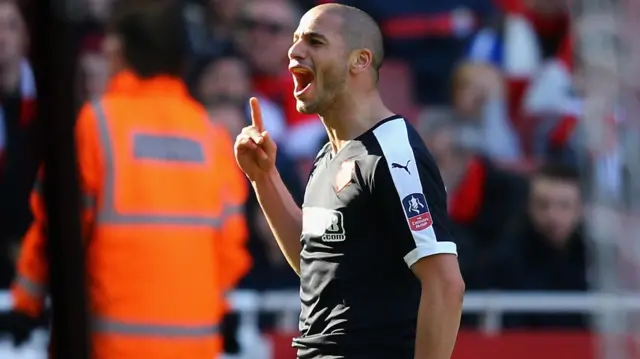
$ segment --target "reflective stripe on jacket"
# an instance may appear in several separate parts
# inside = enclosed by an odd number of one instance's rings
[[[226,308],[224,293],[233,287],[250,266],[250,259],[244,247],[247,233],[243,215],[239,210],[247,195],[247,183],[235,164],[230,137],[208,120],[204,109],[189,97],[181,81],[166,76],[142,80],[125,71],[112,80],[108,93],[100,100],[83,106],[76,125],[76,141],[83,196],[83,230],[87,243],[87,260],[94,340],[94,358],[211,358],[221,350],[217,336],[218,326]],[[36,219],[24,241],[18,265],[18,274],[13,290],[17,309],[35,316],[41,310],[47,278],[43,231],[45,220],[37,187],[32,199]]]

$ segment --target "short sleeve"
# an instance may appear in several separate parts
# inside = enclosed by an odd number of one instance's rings
[[[457,255],[457,249],[452,233],[446,207],[446,192],[436,165],[422,143],[416,152],[409,141],[404,121],[394,121],[402,127],[395,131],[386,131],[376,136],[384,153],[376,165],[371,188],[373,198],[379,206],[380,220],[385,222],[382,228],[388,231],[387,237],[394,242],[409,268],[423,257],[439,254],[450,254]],[[405,140],[401,139],[403,132]]]

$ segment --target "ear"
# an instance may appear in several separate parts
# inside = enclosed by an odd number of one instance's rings
[[[359,49],[361,50],[354,51],[351,56],[350,69],[351,73],[356,74],[367,71],[371,65],[373,57],[371,51],[367,49]]]

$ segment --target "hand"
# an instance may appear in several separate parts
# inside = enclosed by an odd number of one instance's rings
[[[257,98],[250,98],[252,125],[244,128],[241,133],[237,136],[234,148],[237,164],[252,182],[267,174],[275,168],[275,163],[277,147],[275,143],[264,129],[261,111]]]

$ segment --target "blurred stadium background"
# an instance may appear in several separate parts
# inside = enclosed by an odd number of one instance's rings
[[[640,359],[640,216],[640,87],[640,2],[631,0],[352,0],[341,2],[358,6],[378,19],[386,36],[388,57],[381,76],[382,93],[392,109],[413,121],[437,159],[450,195],[449,211],[458,231],[461,264],[468,288],[463,324],[454,359]],[[208,108],[212,120],[225,124],[233,137],[248,120],[247,97],[256,95],[264,99],[266,125],[282,149],[280,166],[294,195],[300,199],[309,164],[325,137],[318,120],[296,114],[291,94],[292,84],[286,69],[286,52],[299,17],[314,2],[301,0],[184,0],[183,12],[188,25],[192,49],[190,66],[185,78],[194,96]],[[29,59],[29,12],[38,8],[15,1],[1,0],[0,5],[0,95],[3,106],[0,127],[0,289],[10,288],[21,238],[31,219],[26,199],[34,175],[29,171],[43,158],[39,125],[28,121],[27,104],[37,100]],[[230,299],[240,318],[239,337],[243,352],[230,358],[263,359],[293,359],[295,355],[289,341],[296,331],[299,306],[296,278],[275,245],[253,198],[246,205],[254,267]],[[73,22],[74,37],[69,39],[78,63],[74,82],[77,104],[103,92],[107,81],[106,57],[102,51],[103,23],[108,16],[111,0],[69,0],[57,9]],[[47,333],[44,327],[33,332],[30,342],[17,348],[0,338],[0,359],[45,358]],[[11,309],[10,295],[0,291],[0,310]]]

